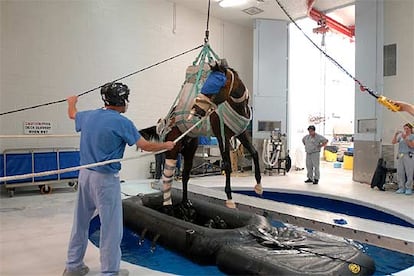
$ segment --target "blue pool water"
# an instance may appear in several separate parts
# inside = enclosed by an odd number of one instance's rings
[[[372,208],[344,201],[316,196],[299,194],[276,192],[272,192],[264,191],[262,198],[285,203],[327,211],[367,219],[373,219],[377,221],[414,228],[413,224],[391,214]],[[258,196],[254,191],[241,191],[233,191],[234,193],[238,193],[250,196]]]
[[[173,274],[184,275],[226,275],[215,266],[205,266],[194,263],[186,258],[167,249],[157,244],[155,250],[151,251],[151,241],[146,239],[142,245],[139,245],[140,236],[129,229],[125,228],[121,246],[122,252],[122,260],[134,264],[154,270]],[[362,250],[374,260],[376,265],[376,273],[373,275],[388,275],[405,269],[414,265],[414,256],[397,252],[390,250],[366,244],[361,244]],[[89,237],[92,243],[99,247],[100,224],[99,217],[96,217],[91,221]],[[281,222],[274,221],[272,223],[275,227],[283,225]]]

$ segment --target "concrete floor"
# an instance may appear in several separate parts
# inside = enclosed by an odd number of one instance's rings
[[[40,195],[37,189],[17,189],[12,199],[3,189],[1,194],[0,209],[0,276],[17,275],[61,275],[64,268],[67,246],[71,228],[74,205],[76,194],[72,188],[63,186],[57,186],[50,195]],[[321,178],[319,185],[305,184],[306,171],[292,171],[285,175],[263,176],[262,183],[266,190],[273,190],[318,195],[334,198],[339,198],[377,208],[405,219],[414,224],[414,196],[398,195],[391,190],[384,192],[373,190],[366,184],[352,182],[352,171],[334,168],[332,163],[322,163]],[[387,228],[382,225],[367,223],[356,218],[346,217],[349,227],[358,228],[375,233],[379,231],[381,235],[388,235],[407,240],[411,245],[414,240],[414,230],[396,227]],[[224,199],[224,176],[209,176],[190,179],[190,191],[217,196]],[[313,219],[330,221],[335,214],[328,214],[310,210],[272,202],[270,207],[277,211],[289,213],[295,213]],[[92,269],[88,275],[99,275],[99,250],[90,242],[84,262]],[[150,190],[150,180],[142,180],[126,181],[122,186],[123,193],[134,194]],[[253,176],[247,173],[236,173],[232,178],[233,187],[244,188],[251,188],[255,184]],[[131,275],[168,275],[166,274],[123,262],[120,267],[129,269]],[[234,199],[238,202],[243,201],[258,207],[270,206],[269,202],[240,195],[235,195]],[[414,275],[412,268],[399,274],[404,275]],[[181,183],[175,183],[178,187]]]

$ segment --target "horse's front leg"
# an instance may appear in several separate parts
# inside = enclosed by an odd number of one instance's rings
[[[230,150],[230,145],[227,141],[224,151],[222,151],[222,163],[223,161],[222,169],[224,170],[226,179],[225,184],[225,191],[227,198],[226,202],[226,206],[229,208],[236,208],[235,202],[232,199],[231,178],[232,168],[231,170]]]
[[[249,136],[244,132],[237,137],[240,141],[244,147],[249,152],[252,157],[254,165],[256,184],[254,188],[255,192],[259,195],[263,195],[263,189],[261,183],[261,174],[259,162],[259,156],[257,151],[254,147]]]
[[[181,145],[179,141],[172,150],[166,152],[165,162],[164,167],[162,178],[163,182],[163,190],[162,188],[163,196],[163,206],[164,212],[169,213],[167,214],[173,215],[172,200],[171,191],[173,182],[174,174],[176,166],[178,153]],[[169,132],[166,138],[166,141],[172,141],[180,134],[177,128],[173,128],[173,131]]]
[[[170,158],[166,158],[163,173],[163,206],[171,206],[172,204],[171,190],[173,182],[174,173],[176,166],[177,160],[175,159]]]

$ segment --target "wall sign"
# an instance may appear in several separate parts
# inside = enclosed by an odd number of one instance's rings
[[[24,134],[39,135],[52,134],[53,132],[53,127],[52,122],[48,121],[25,121],[24,124]]]

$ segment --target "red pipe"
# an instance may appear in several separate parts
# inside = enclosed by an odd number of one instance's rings
[[[319,20],[324,19],[326,23],[326,26],[336,31],[345,35],[352,39],[354,38],[355,32],[355,26],[350,26],[348,27],[331,18],[327,16],[321,12],[313,8],[312,7],[309,11],[309,17],[318,22]]]

